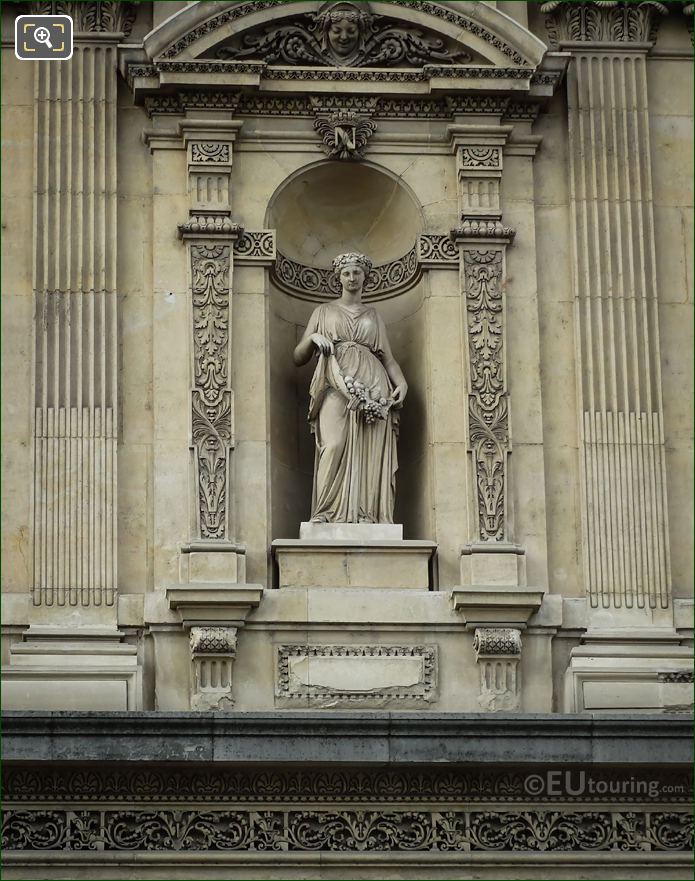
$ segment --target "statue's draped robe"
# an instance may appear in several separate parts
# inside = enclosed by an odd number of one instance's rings
[[[350,376],[368,388],[373,399],[391,399],[394,388],[381,361],[384,349],[388,347],[384,322],[373,307],[362,307],[361,311],[354,311],[337,303],[318,306],[311,317],[305,336],[318,332],[334,342],[334,356],[320,354],[310,387],[309,420],[316,439],[316,453],[312,502],[312,520],[321,522],[370,523],[392,523],[397,465],[396,445],[399,413],[389,408],[386,418],[367,424],[362,411],[350,407],[352,399],[342,377]]]

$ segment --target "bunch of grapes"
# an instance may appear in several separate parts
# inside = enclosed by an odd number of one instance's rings
[[[350,395],[356,399],[358,408],[363,412],[366,424],[370,424],[374,422],[378,419],[386,419],[388,401],[382,397],[377,400],[372,398],[369,389],[365,387],[363,383],[349,375],[343,377],[347,389]]]

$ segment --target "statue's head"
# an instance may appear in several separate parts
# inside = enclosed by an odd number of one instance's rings
[[[372,17],[364,8],[368,4],[340,1],[327,3],[320,9],[317,17],[321,30],[324,51],[329,51],[338,63],[345,63],[354,57],[363,44],[367,26]]]
[[[348,252],[337,256],[333,261],[333,269],[339,280],[344,293],[349,293],[353,295],[360,295],[366,280],[372,268],[372,262],[366,255],[355,252]]]

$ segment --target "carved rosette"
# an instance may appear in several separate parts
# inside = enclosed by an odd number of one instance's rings
[[[237,640],[237,628],[220,626],[192,626],[190,633],[190,645],[194,676],[194,686],[191,698],[191,708],[197,711],[231,709],[234,703],[232,695],[232,678],[233,662],[236,656]]]
[[[479,628],[475,630],[473,645],[479,670],[479,693],[478,702],[482,710],[494,712],[505,711],[518,711],[520,707],[520,682],[518,666],[521,655],[521,632],[514,628]]]

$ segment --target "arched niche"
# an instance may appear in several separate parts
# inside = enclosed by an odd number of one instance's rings
[[[270,200],[265,225],[276,230],[278,252],[299,266],[327,271],[335,254],[352,250],[367,253],[376,265],[397,264],[412,250],[423,227],[422,210],[415,196],[401,180],[382,169],[365,163],[324,161],[301,169],[282,184]],[[299,290],[290,291],[271,273],[269,307],[270,406],[271,414],[270,454],[273,538],[297,538],[300,523],[310,517],[315,447],[307,419],[309,385],[316,361],[297,369],[291,356],[314,308],[333,295],[308,294]],[[427,448],[424,427],[427,417],[425,346],[424,285],[418,274],[402,285],[369,295],[385,320],[394,354],[404,370],[410,390],[401,420],[395,520],[403,523],[406,537],[427,537],[430,529],[426,500]]]

